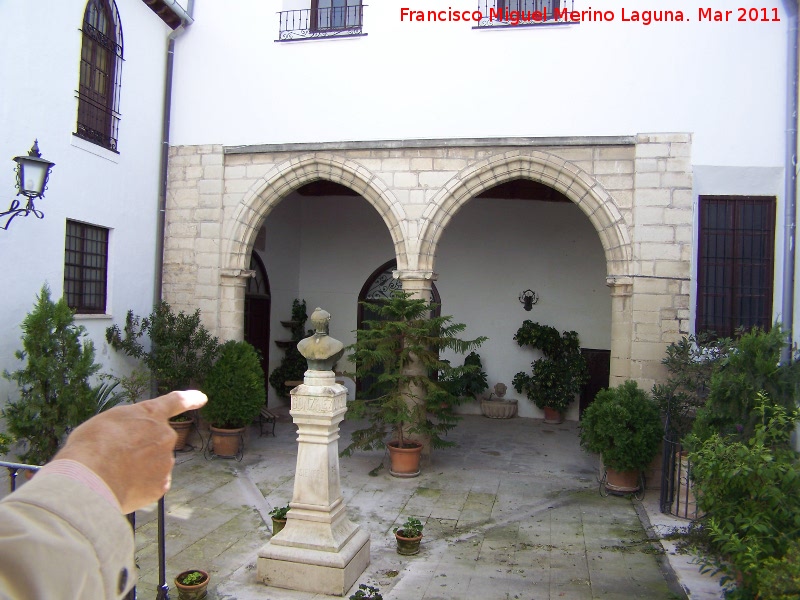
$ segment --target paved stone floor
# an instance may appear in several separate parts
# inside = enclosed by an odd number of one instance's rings
[[[579,449],[576,424],[548,425],[537,419],[494,420],[469,415],[449,436],[459,446],[434,452],[433,460],[416,479],[392,478],[384,468],[374,477],[368,472],[385,459],[382,453],[364,453],[340,460],[342,487],[350,518],[369,530],[371,538],[371,564],[357,582],[378,586],[386,600],[442,600],[476,598],[488,600],[675,599],[687,597],[676,580],[659,543],[650,539],[639,515],[648,520],[641,505],[626,497],[601,497],[598,492],[596,460]],[[212,576],[209,599],[319,600],[329,597],[265,586],[256,582],[256,552],[271,536],[270,510],[291,500],[296,454],[296,430],[285,409],[273,436],[259,437],[257,427],[249,431],[243,461],[208,459],[198,450],[178,454],[172,489],[166,496],[166,546],[168,583],[179,571],[193,567],[208,570]],[[155,507],[137,513],[136,546],[140,573],[138,598],[155,598],[158,579]],[[419,517],[425,524],[421,553],[406,558],[396,553],[392,528],[409,516]],[[346,420],[342,426],[343,442],[355,426]]]

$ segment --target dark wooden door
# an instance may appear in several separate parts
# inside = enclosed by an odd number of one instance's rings
[[[581,415],[585,409],[594,399],[598,391],[604,388],[608,387],[610,375],[610,350],[581,348],[581,352],[587,364],[589,375],[589,379],[587,383],[581,391],[579,409]]]
[[[251,344],[260,352],[262,369],[264,372],[265,388],[268,392],[268,382],[271,300],[267,275],[263,263],[256,253],[252,253],[250,267],[257,275],[248,282],[245,298],[244,340]]]

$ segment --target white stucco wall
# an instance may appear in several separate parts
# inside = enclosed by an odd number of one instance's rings
[[[364,37],[278,43],[278,10],[298,7],[296,2],[268,3],[258,0],[239,0],[235,3],[198,0],[195,4],[196,23],[177,43],[175,96],[182,110],[173,119],[174,144],[246,144],[413,138],[604,135],[678,131],[693,132],[693,163],[709,165],[781,166],[785,110],[786,18],[782,0],[759,3],[772,16],[772,7],[778,8],[780,22],[739,23],[734,0],[718,0],[711,5],[716,10],[733,10],[730,23],[698,22],[698,1],[670,5],[660,0],[575,2],[575,9],[614,10],[615,22],[586,22],[565,26],[473,29],[472,23],[401,23],[400,7],[419,10],[476,9],[474,0],[383,0],[364,7]],[[621,21],[621,10],[684,10],[689,22],[641,24]],[[209,118],[223,108],[225,118]]]
[[[76,322],[86,326],[104,372],[125,373],[131,364],[105,345],[104,330],[114,321],[122,323],[128,308],[139,314],[149,314],[153,304],[159,159],[166,43],[169,28],[140,0],[117,0],[124,38],[118,155],[75,137],[78,82],[84,0],[61,0],[57,2],[31,2],[16,0],[0,3],[0,78],[6,85],[0,97],[0,161],[0,187],[4,211],[16,191],[12,157],[26,152],[37,137],[43,157],[56,163],[44,198],[35,205],[46,213],[43,221],[31,217],[15,219],[8,231],[0,231],[0,246],[6,284],[0,301],[0,369],[15,370],[23,365],[12,356],[21,347],[19,323],[30,310],[43,283],[48,282],[54,298],[62,295],[66,219],[70,219],[110,228],[107,316],[76,317]],[[15,387],[0,379],[0,402],[16,395]]]

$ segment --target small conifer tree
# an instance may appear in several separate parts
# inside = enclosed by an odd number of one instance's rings
[[[32,311],[25,318],[21,326],[23,349],[15,353],[16,358],[26,362],[24,367],[12,372],[4,371],[3,376],[19,386],[20,398],[9,402],[2,411],[9,433],[26,448],[19,458],[24,462],[32,464],[44,464],[54,456],[69,431],[95,414],[98,405],[88,379],[101,368],[94,361],[95,356],[94,345],[86,336],[85,328],[74,323],[73,313],[63,298],[53,303],[48,285],[44,284]]]
[[[341,453],[347,457],[356,450],[380,449],[392,441],[405,448],[409,433],[430,439],[433,448],[449,446],[454,444],[442,438],[459,420],[451,408],[460,401],[447,382],[452,381],[455,371],[470,370],[471,366],[455,368],[439,356],[444,349],[464,354],[480,346],[487,338],[479,337],[473,340],[463,340],[457,337],[465,328],[465,324],[453,323],[450,316],[431,317],[435,305],[404,292],[396,292],[390,300],[379,305],[369,304],[369,309],[380,315],[378,320],[364,321],[357,333],[357,341],[348,348],[350,360],[356,364],[356,378],[374,381],[349,407],[348,417],[367,419],[369,425],[353,432],[351,443]]]

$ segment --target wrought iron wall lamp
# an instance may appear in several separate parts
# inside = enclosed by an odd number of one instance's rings
[[[28,198],[24,205],[16,198],[12,200],[9,210],[0,213],[0,218],[8,217],[6,221],[0,228],[7,230],[12,220],[18,216],[27,216],[31,213],[39,219],[44,218],[44,213],[34,207],[34,201],[39,198],[43,198],[50,172],[55,163],[42,158],[38,145],[38,141],[36,139],[27,156],[17,156],[12,159],[17,163],[17,177],[16,186],[18,190],[17,196],[22,195]]]
[[[527,289],[520,294],[519,299],[520,303],[522,303],[525,310],[529,312],[532,308],[532,306],[538,303],[539,297],[535,292],[530,289]]]

